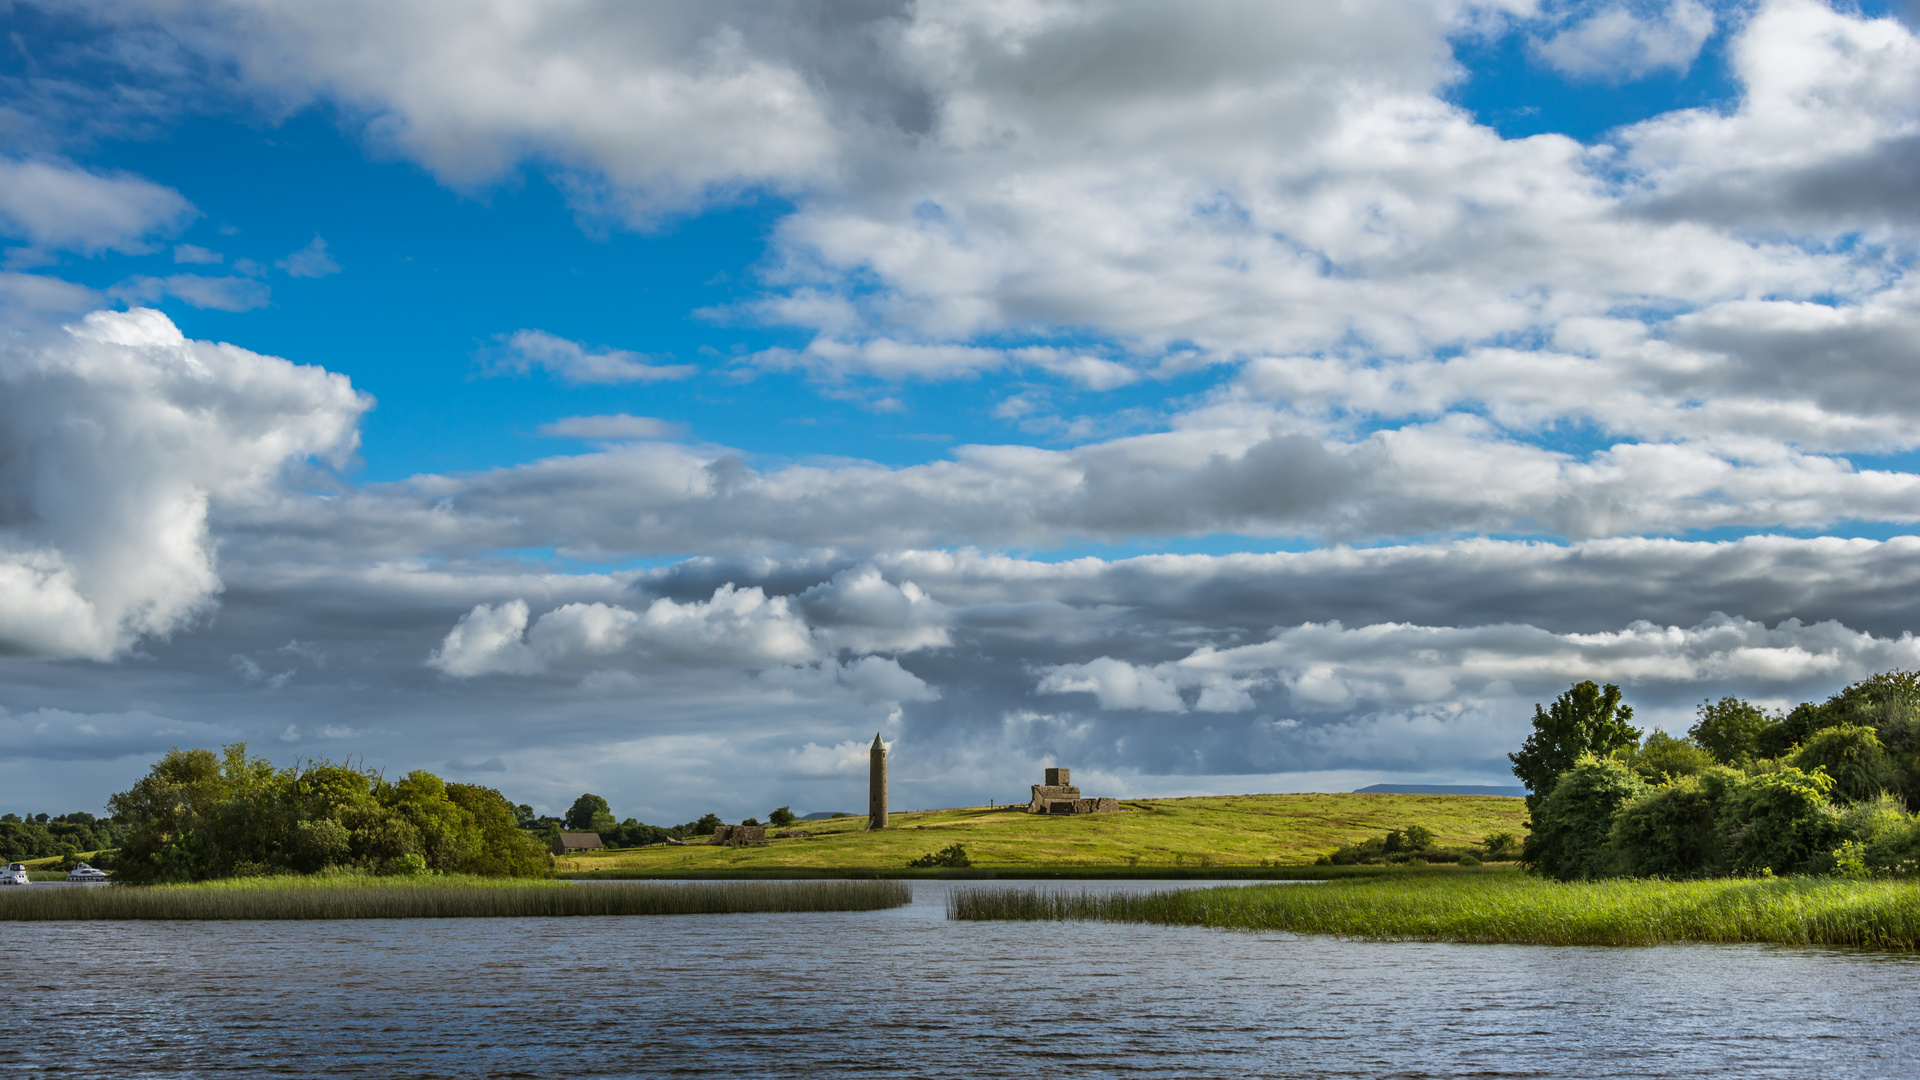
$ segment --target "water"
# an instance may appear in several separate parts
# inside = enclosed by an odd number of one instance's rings
[[[1774,947],[1581,948],[1361,943],[1285,935],[1099,924],[948,923],[946,890],[983,883],[915,882],[916,905],[881,913],[526,920],[422,920],[349,922],[0,924],[7,974],[0,996],[0,1075],[438,1077],[728,1076],[989,1077],[1644,1077],[1727,1076],[1912,1077],[1920,1074],[1920,965],[1912,957]]]

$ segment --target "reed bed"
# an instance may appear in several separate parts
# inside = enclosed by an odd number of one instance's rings
[[[705,884],[616,884],[584,886],[555,882],[511,884],[461,882],[422,884],[290,879],[291,883],[134,888],[117,886],[21,888],[0,892],[0,920],[29,921],[115,920],[307,920],[661,915],[867,911],[910,904],[911,886],[891,881],[738,882]]]
[[[1091,920],[1323,934],[1365,939],[1573,945],[1648,945],[1666,942],[1763,942],[1911,951],[1920,948],[1920,884],[1907,881],[1855,881],[1824,878],[1714,880],[1686,882],[1639,880],[1567,883],[1504,875],[1332,881],[1323,885],[1257,886],[1140,893],[1099,894],[1058,890],[958,890],[949,899],[949,918],[961,920]]]

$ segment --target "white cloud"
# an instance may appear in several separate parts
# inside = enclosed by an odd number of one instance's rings
[[[326,241],[316,235],[308,245],[276,261],[274,265],[294,278],[318,278],[341,272],[340,264],[328,253]]]
[[[1638,621],[1616,632],[1557,633],[1529,625],[1499,624],[1476,627],[1439,627],[1392,623],[1348,629],[1336,621],[1277,628],[1267,642],[1224,649],[1201,647],[1183,658],[1144,666],[1108,657],[1047,669],[1035,686],[1040,693],[1093,693],[1103,708],[1182,712],[1190,708],[1181,691],[1197,690],[1200,711],[1246,711],[1256,706],[1248,690],[1270,681],[1285,685],[1294,707],[1318,711],[1348,711],[1360,705],[1395,708],[1549,692],[1584,678],[1633,686],[1668,684],[1846,682],[1883,670],[1920,666],[1920,644],[1908,633],[1894,639],[1879,638],[1832,621],[1808,625],[1789,619],[1772,628],[1753,620],[1717,614],[1690,629]]]
[[[494,370],[524,374],[537,366],[568,383],[585,384],[612,384],[684,379],[698,371],[694,365],[661,365],[647,363],[644,356],[623,350],[607,349],[591,351],[582,345],[539,330],[524,329],[500,338],[501,346],[489,352],[487,359]]]
[[[610,415],[568,417],[540,426],[540,434],[551,437],[613,442],[665,440],[677,438],[684,433],[685,425],[650,417],[638,417],[622,413]]]
[[[152,303],[171,295],[195,307],[233,312],[250,310],[266,306],[271,298],[269,286],[251,278],[234,275],[219,277],[189,274],[178,274],[160,278],[138,275],[110,288],[107,294],[114,299],[132,304]]]
[[[207,520],[210,504],[254,500],[270,493],[284,468],[309,456],[348,454],[355,444],[357,418],[369,404],[342,377],[230,346],[187,341],[159,311],[137,309],[124,313],[94,312],[61,335],[9,342],[0,352],[0,610],[0,648],[43,656],[107,659],[127,651],[140,636],[168,634],[207,610],[220,587]]]
[[[1535,39],[1532,50],[1550,66],[1574,78],[1616,82],[1642,78],[1656,71],[1671,70],[1685,75],[1715,26],[1714,12],[1696,0],[1669,0],[1662,12],[1636,11],[1622,3],[1610,3],[1588,14],[1543,40]]]
[[[183,243],[175,245],[173,255],[175,263],[194,264],[218,264],[224,261],[224,256],[220,253],[196,245]]]
[[[39,249],[75,251],[86,255],[111,250],[135,255],[150,250],[149,236],[176,231],[198,213],[178,192],[132,175],[97,173],[74,165],[51,161],[0,157],[0,233],[20,238]]]

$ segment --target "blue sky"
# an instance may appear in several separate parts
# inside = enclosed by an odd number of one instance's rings
[[[897,741],[915,805],[1001,799],[1056,761],[1119,793],[1500,782],[1532,702],[1577,677],[1615,678],[1668,728],[1723,690],[1784,704],[1900,662],[1917,495],[1911,391],[1913,213],[1899,177],[1920,98],[1920,55],[1898,5],[1833,6],[1813,0],[1421,3],[1019,9],[533,6],[522,24],[419,2],[377,8],[74,3],[9,6],[0,164],[8,393],[0,503],[1,780],[37,798],[117,790],[174,740],[241,740],[307,756],[350,754],[518,786],[515,798],[559,806],[588,785],[647,821],[847,802],[874,728]]]

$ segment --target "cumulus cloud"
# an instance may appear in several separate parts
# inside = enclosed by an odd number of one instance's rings
[[[692,365],[659,365],[645,362],[647,358],[635,353],[613,349],[590,350],[582,345],[539,330],[524,329],[501,338],[499,346],[489,351],[485,358],[494,371],[523,374],[535,368],[541,368],[566,382],[578,384],[613,384],[683,379],[695,374],[698,369]]]
[[[291,461],[352,451],[358,417],[369,404],[343,377],[230,346],[188,341],[159,311],[137,309],[124,313],[94,312],[60,335],[8,342],[0,355],[0,639],[7,651],[45,656],[105,659],[124,653],[143,635],[166,635],[206,611],[220,587],[207,518],[211,503],[265,497]]]
[[[131,175],[99,173],[58,161],[0,157],[0,232],[23,240],[38,249],[75,251],[87,255],[109,250],[133,254],[150,251],[149,237],[177,230],[198,213],[190,203],[174,190]]]
[[[1617,2],[1589,12],[1545,39],[1534,39],[1534,54],[1554,69],[1578,79],[1614,81],[1636,80],[1661,69],[1685,74],[1715,27],[1713,11],[1696,0],[1670,0],[1663,10],[1638,11]]]

